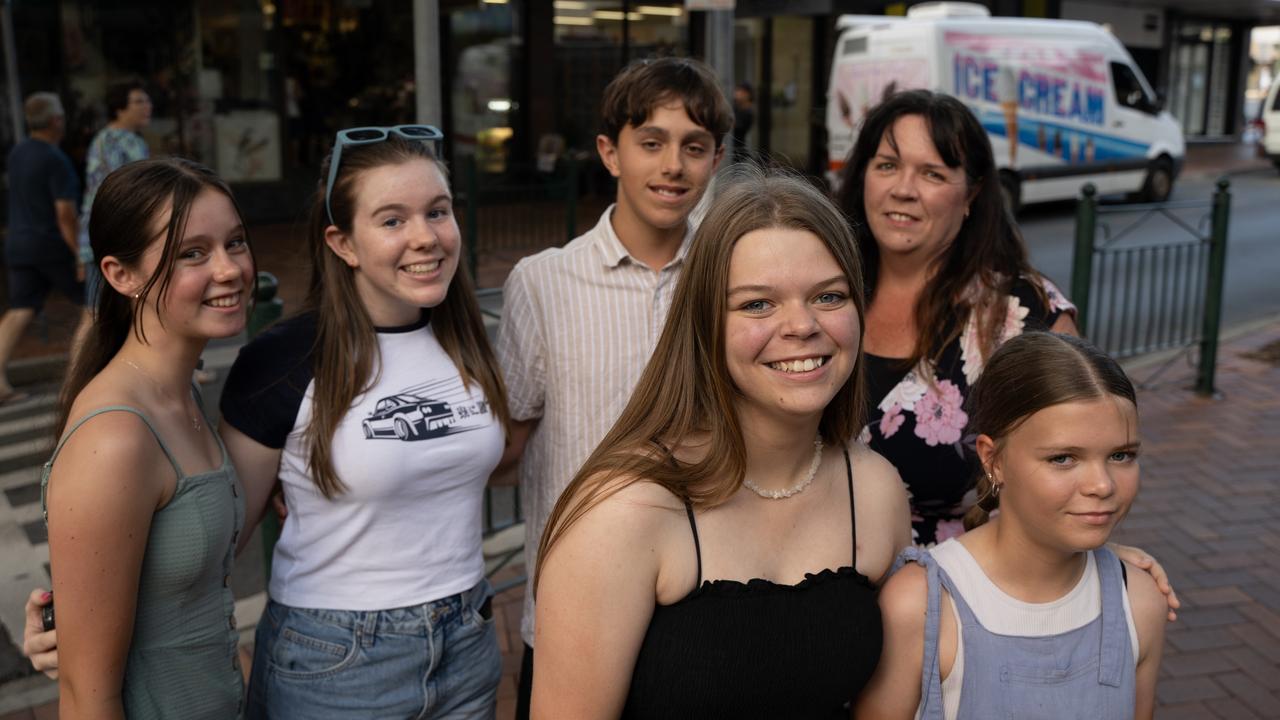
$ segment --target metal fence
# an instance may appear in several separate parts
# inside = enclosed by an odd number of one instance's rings
[[[497,250],[536,249],[561,245],[577,236],[577,212],[580,165],[571,155],[548,172],[534,166],[513,164],[500,174],[482,172],[472,155],[464,159],[465,193],[462,198],[464,239],[472,272],[477,272],[479,254]]]
[[[1085,184],[1077,209],[1075,250],[1072,273],[1072,296],[1078,307],[1078,324],[1082,333],[1101,349],[1119,359],[1163,350],[1199,348],[1195,391],[1212,395],[1221,312],[1230,201],[1229,180],[1221,179],[1211,200],[1099,206],[1094,185]],[[1162,221],[1172,234],[1182,239],[1159,243],[1136,242],[1136,229]]]

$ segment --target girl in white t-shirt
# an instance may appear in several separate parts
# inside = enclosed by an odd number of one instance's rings
[[[504,448],[507,419],[504,392],[471,285],[444,169],[428,144],[441,136],[428,126],[348,129],[339,133],[310,224],[311,285],[303,312],[270,328],[241,350],[224,389],[222,434],[246,485],[248,529],[259,519],[278,481],[289,509],[273,558],[269,603],[258,625],[247,712],[249,718],[492,717],[501,667],[481,549],[483,489]]]
[[[1139,485],[1137,408],[1134,388],[1115,361],[1077,337],[1035,331],[1011,339],[994,353],[970,397],[970,417],[983,474],[978,483],[980,502],[965,519],[971,531],[925,552],[910,548],[903,556],[919,564],[908,564],[885,584],[879,599],[884,625],[884,651],[877,672],[858,702],[857,717],[938,720],[979,717],[1046,717],[1102,720],[1152,717],[1167,605],[1151,576],[1123,563],[1103,545],[1129,510]]]

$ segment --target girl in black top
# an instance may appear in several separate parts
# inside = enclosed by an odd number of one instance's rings
[[[540,549],[536,624],[538,661],[533,681],[533,717],[843,717],[880,657],[881,629],[874,588],[910,537],[907,496],[891,465],[853,439],[862,425],[862,274],[849,230],[835,206],[802,179],[747,168],[720,193],[693,241],[667,324],[626,410],[556,505]]]

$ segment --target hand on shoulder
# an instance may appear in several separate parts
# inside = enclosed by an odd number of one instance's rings
[[[1154,578],[1145,570],[1134,564],[1125,562],[1127,578],[1127,590],[1139,640],[1140,653],[1145,656],[1152,648],[1162,644],[1168,610],[1167,598],[1159,589]]]

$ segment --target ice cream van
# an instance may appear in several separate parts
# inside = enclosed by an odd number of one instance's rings
[[[1001,182],[1011,206],[1076,197],[1083,183],[1093,182],[1101,194],[1130,193],[1152,202],[1167,199],[1184,160],[1185,144],[1178,122],[1166,111],[1122,44],[1101,25],[1078,21],[991,17],[985,6],[961,2],[937,2],[912,6],[905,17],[843,15],[840,19],[827,103],[829,179],[835,183],[853,144],[861,120],[889,89],[923,88],[948,93],[966,103],[986,129],[998,164]]]

